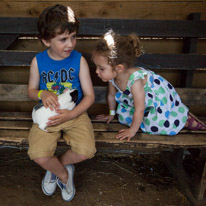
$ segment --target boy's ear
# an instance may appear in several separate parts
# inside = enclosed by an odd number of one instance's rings
[[[123,71],[124,71],[125,68],[123,64],[119,64],[115,66],[115,68],[116,72],[121,73]]]
[[[50,47],[50,41],[48,40],[42,39],[43,44],[47,47]]]

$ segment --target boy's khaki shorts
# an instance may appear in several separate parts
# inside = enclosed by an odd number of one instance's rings
[[[53,157],[57,146],[57,142],[61,136],[61,131],[63,131],[63,137],[68,145],[70,145],[73,152],[83,155],[89,158],[92,158],[96,152],[93,127],[90,120],[86,112],[74,119],[61,124],[56,126],[47,127],[48,132],[40,130],[37,124],[33,124],[28,138],[29,144],[29,148],[28,153],[29,157],[33,160],[37,158],[46,157]]]

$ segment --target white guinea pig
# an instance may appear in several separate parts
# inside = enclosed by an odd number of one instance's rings
[[[49,108],[45,108],[43,104],[44,103],[40,103],[35,106],[34,107],[32,113],[32,118],[34,123],[38,124],[40,129],[47,132],[46,128],[47,126],[48,118],[49,118],[58,114],[55,110],[51,111]],[[78,97],[78,90],[74,89],[76,90],[65,89],[63,94],[62,94],[58,96],[58,100],[59,104],[60,104],[59,109],[64,109],[71,110],[75,107]]]

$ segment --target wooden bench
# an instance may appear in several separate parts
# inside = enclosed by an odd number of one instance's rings
[[[204,121],[206,120],[205,107],[206,109],[206,88],[194,88],[192,82],[194,73],[200,71],[206,71],[206,55],[200,54],[195,54],[199,38],[206,38],[206,21],[200,21],[200,14],[192,14],[189,20],[134,20],[112,19],[80,19],[79,41],[84,40],[92,41],[104,33],[107,29],[112,28],[117,32],[124,35],[135,31],[141,38],[158,39],[180,39],[183,43],[183,52],[180,54],[171,54],[167,52],[161,54],[157,53],[146,53],[138,58],[137,65],[156,71],[161,71],[178,72],[178,77],[177,90],[185,104]],[[107,111],[106,100],[106,85],[99,80],[96,76],[94,66],[90,60],[91,54],[83,52],[90,66],[96,97],[95,103],[89,111],[92,121],[95,133],[96,146],[98,150],[121,150],[138,151],[147,149],[153,151],[163,151],[166,163],[171,172],[177,177],[187,197],[193,205],[206,205],[206,199],[205,195],[206,189],[206,132],[192,132],[184,129],[176,136],[151,135],[140,132],[129,142],[116,140],[115,136],[119,130],[125,126],[121,125],[115,120],[109,124],[99,121],[94,120],[93,115],[98,113]],[[8,18],[2,17],[0,20],[0,111],[0,146],[15,146],[28,147],[27,137],[32,124],[31,115],[31,109],[37,103],[30,100],[27,96],[27,88],[28,78],[19,83],[17,76],[27,74],[31,60],[38,51],[13,50],[12,47],[19,38],[36,38],[37,34],[37,18]],[[198,182],[194,184],[193,179],[188,176],[183,167],[183,163],[184,151],[196,148],[200,152],[199,159],[203,164],[203,169]],[[60,140],[59,145],[65,144],[63,140]],[[173,152],[169,152],[169,156],[164,153],[169,150]]]

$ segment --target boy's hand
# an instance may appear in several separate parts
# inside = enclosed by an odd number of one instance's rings
[[[133,132],[130,128],[128,129],[124,129],[120,130],[118,135],[116,135],[116,138],[122,140],[126,139],[127,137],[128,141],[130,141],[132,137],[137,133],[135,132]]]
[[[109,123],[114,119],[115,115],[111,115],[101,114],[99,116],[98,114],[95,118],[96,120],[100,120],[105,121],[108,123]]]
[[[58,96],[52,93],[53,92],[46,91],[44,90],[41,95],[41,98],[43,103],[46,108],[50,107],[49,108],[52,112],[55,108],[56,111],[60,105],[59,106],[58,100]]]
[[[56,111],[58,114],[54,116],[49,118],[48,120],[50,120],[47,123],[48,126],[53,126],[58,125],[74,118],[71,115],[71,111],[69,110],[64,109],[64,110],[57,109]]]

